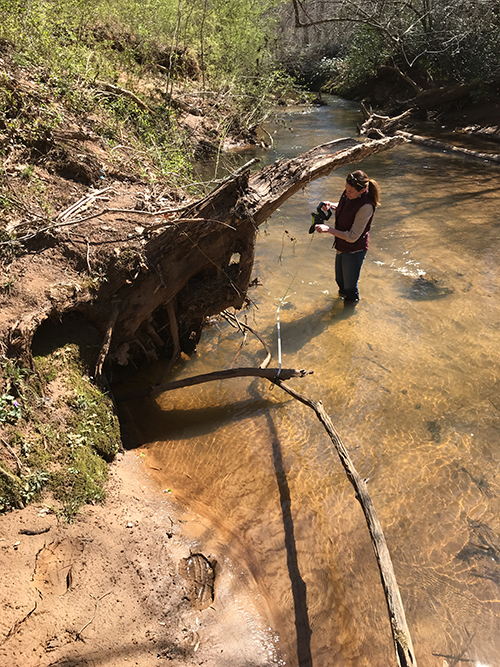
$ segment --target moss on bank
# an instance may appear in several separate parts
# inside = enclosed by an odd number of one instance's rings
[[[93,383],[90,375],[91,363],[96,348],[94,342],[88,338],[88,330],[83,327],[78,341],[66,330],[66,337],[69,342],[62,343],[48,331],[43,332],[44,340],[38,341],[35,357],[36,371],[23,368],[14,360],[2,359],[4,387],[0,399],[0,510],[23,507],[28,503],[43,496],[56,512],[70,521],[83,504],[101,502],[105,499],[104,485],[107,479],[107,463],[113,459],[120,447],[120,430],[110,397],[100,388]]]

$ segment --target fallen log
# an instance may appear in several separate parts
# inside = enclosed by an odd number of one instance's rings
[[[131,285],[119,285],[112,296],[122,304],[114,330],[110,356],[120,355],[126,345],[130,359],[142,351],[135,349],[134,341],[139,340],[143,348],[157,350],[158,346],[148,333],[146,323],[157,323],[156,330],[163,331],[168,345],[172,345],[166,305],[173,299],[176,304],[178,333],[181,350],[189,355],[196,348],[205,319],[232,307],[239,309],[244,305],[253,267],[257,228],[290,197],[311,182],[347,164],[358,163],[370,155],[393,148],[405,142],[406,138],[395,136],[376,141],[358,141],[352,138],[340,139],[319,146],[293,159],[280,160],[252,174],[247,171],[220,185],[210,195],[182,210],[182,217],[167,217],[163,231],[149,241],[144,248],[145,262],[150,270],[141,272]],[[102,321],[109,317],[109,285],[93,307],[93,316]]]
[[[472,125],[461,128],[458,128],[455,130],[457,133],[466,134],[470,136],[480,137],[479,138],[498,143],[500,143],[500,126],[498,125],[488,126]]]
[[[495,163],[500,163],[500,154],[495,154],[483,153],[460,147],[444,143],[440,141],[398,130],[395,134],[403,137],[409,141],[418,145],[448,153],[460,155],[466,158]]]
[[[6,352],[31,364],[31,342],[36,331],[47,319],[61,320],[66,313],[79,313],[100,332],[103,342],[98,371],[105,374],[105,366],[149,363],[161,356],[169,358],[194,352],[206,319],[231,307],[239,309],[244,305],[253,267],[257,228],[287,199],[313,181],[347,164],[359,163],[368,156],[390,149],[407,141],[401,135],[375,141],[361,141],[349,138],[328,142],[292,159],[280,160],[250,175],[247,164],[243,172],[220,184],[215,190],[198,201],[168,210],[163,201],[147,213],[134,207],[134,200],[125,207],[126,189],[115,183],[105,194],[111,201],[102,202],[96,193],[41,227],[25,235],[22,241],[27,251],[34,251],[33,259],[28,262],[18,255],[9,265],[9,275],[19,274],[26,285],[35,280],[40,284],[34,304],[33,291],[27,290],[10,302],[6,296],[4,342]],[[117,318],[110,328],[110,314],[117,304]],[[89,273],[89,266],[91,274],[85,286],[81,272]],[[157,216],[153,224],[144,223],[150,215]],[[60,282],[62,257],[65,280]],[[82,207],[93,207],[81,217]],[[175,306],[174,319],[168,303]]]
[[[471,84],[459,84],[445,87],[429,89],[418,92],[414,100],[415,104],[421,109],[427,111],[460,99],[466,97],[479,88],[476,82]]]

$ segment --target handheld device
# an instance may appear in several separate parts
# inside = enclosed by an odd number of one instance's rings
[[[312,217],[312,223],[309,229],[309,234],[312,234],[315,230],[315,225],[325,223],[330,218],[332,214],[332,210],[330,209],[326,213],[321,209],[325,205],[322,201],[317,207],[316,211],[311,213]]]

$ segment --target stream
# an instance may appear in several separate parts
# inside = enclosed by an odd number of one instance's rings
[[[500,229],[498,184],[500,168],[407,144],[336,171],[287,200],[259,230],[254,276],[259,283],[248,292],[253,306],[237,315],[266,341],[274,354],[270,366],[278,366],[277,310],[279,306],[282,367],[311,369],[314,374],[288,382],[299,392],[323,403],[368,488],[387,539],[419,667],[444,667],[453,665],[498,666],[500,662],[500,306]],[[191,531],[193,548],[217,556],[217,577],[236,579],[241,620],[235,630],[228,613],[228,630],[254,636],[262,649],[252,664],[298,667],[383,667],[396,664],[385,600],[364,516],[329,438],[312,411],[263,379],[239,378],[169,392],[129,407],[136,442],[145,456],[152,484],[186,509],[186,531]],[[322,199],[338,200],[347,174],[358,166],[378,182],[381,194],[360,279],[360,303],[349,309],[337,295],[331,235],[308,234],[312,212]],[[259,156],[262,165],[282,157],[292,157],[332,139],[354,135],[361,118],[357,105],[330,97],[326,106],[284,112],[281,121],[266,128],[274,138],[273,150],[250,149],[241,154],[242,161]],[[215,321],[205,330],[195,355],[178,367],[171,380],[237,366],[258,366],[266,356],[261,344],[250,333],[246,337],[225,321]],[[142,376],[151,385],[162,375],[160,364]]]

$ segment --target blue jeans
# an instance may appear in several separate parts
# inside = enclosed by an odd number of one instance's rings
[[[357,285],[362,265],[366,255],[366,250],[353,253],[337,253],[335,263],[335,276],[339,291],[346,300],[355,301],[359,299],[358,285]]]

